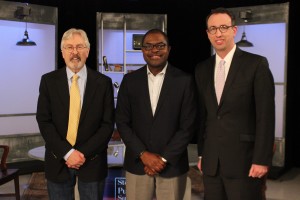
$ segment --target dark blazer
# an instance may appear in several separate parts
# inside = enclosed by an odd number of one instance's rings
[[[199,106],[201,117],[201,128],[198,135],[198,147],[199,155],[203,155],[202,162],[202,168],[204,173],[208,175],[215,175],[219,160],[222,172],[226,176],[236,178],[248,176],[249,170],[252,163],[262,165],[271,165],[274,139],[275,114],[274,93],[274,82],[273,77],[269,69],[267,58],[246,52],[236,48],[221,98],[219,107],[217,102],[214,85],[214,77],[215,55],[205,61],[197,65],[195,72],[195,76],[199,98]]]
[[[195,127],[196,106],[195,95],[195,88],[192,76],[185,73],[169,64],[167,68],[159,99],[156,110],[155,115],[152,114],[148,85],[147,70],[146,66],[124,76],[118,95],[116,114],[116,119],[117,127],[126,146],[126,151],[125,155],[124,168],[128,171],[134,174],[140,175],[144,174],[144,167],[138,155],[144,150],[161,155],[168,161],[167,167],[159,174],[164,177],[172,177],[180,175],[187,172],[189,167],[188,162],[187,146],[194,133]]]
[[[98,181],[104,179],[107,175],[107,146],[113,131],[114,104],[112,83],[111,79],[96,71],[87,68],[87,79],[80,119],[76,143],[74,147],[85,155],[86,161],[84,165],[78,170],[78,176],[81,181]],[[68,126],[69,104],[69,93],[66,69],[64,68],[48,73],[42,76],[40,86],[36,118],[42,135],[45,141],[46,150],[45,155],[45,168],[46,178],[53,181],[64,181],[68,179],[69,175],[68,169],[63,158],[72,147],[66,139]]]

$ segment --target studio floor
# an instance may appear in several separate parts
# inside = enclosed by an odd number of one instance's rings
[[[277,179],[275,180],[268,179],[267,184],[267,199],[270,200],[300,200],[300,168],[292,168]],[[20,178],[20,191],[23,195],[23,191],[28,187],[28,183],[31,176],[31,174],[26,174],[28,175],[21,175]],[[13,192],[14,188],[13,186],[13,182],[10,182],[10,183],[0,186],[0,193],[9,192]],[[192,195],[191,200],[203,200],[203,194],[201,193],[192,193]],[[115,192],[111,191],[106,191],[108,197],[103,200],[110,200],[114,199],[111,195]],[[15,198],[1,198],[1,200],[12,200]],[[112,189],[115,187],[111,187]]]

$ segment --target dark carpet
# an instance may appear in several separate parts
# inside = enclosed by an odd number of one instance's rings
[[[29,181],[28,188],[27,187],[24,191],[21,199],[24,200],[48,200],[48,194],[46,186],[46,181],[44,172],[34,172],[36,173],[32,173],[32,175]]]

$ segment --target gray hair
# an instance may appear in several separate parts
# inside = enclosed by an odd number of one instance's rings
[[[63,49],[64,43],[64,42],[72,37],[73,37],[74,34],[77,34],[81,36],[84,40],[84,42],[87,48],[90,48],[90,44],[86,33],[84,30],[80,29],[70,28],[72,29],[67,30],[63,35],[61,42],[61,50]]]

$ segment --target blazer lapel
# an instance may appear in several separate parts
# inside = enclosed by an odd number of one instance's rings
[[[88,107],[93,99],[94,94],[99,85],[96,84],[96,80],[97,78],[92,72],[91,74],[91,70],[87,67],[87,79],[85,91],[83,102],[80,118],[80,122],[84,117],[88,109]]]
[[[242,53],[240,49],[237,48],[235,53],[234,54],[229,71],[227,77],[224,87],[220,102],[220,105],[222,105],[224,99],[229,90],[232,85],[233,81],[236,76],[239,69],[241,65],[239,57],[241,54]]]
[[[173,73],[172,66],[170,65],[168,65],[166,71],[166,72],[162,86],[161,90],[157,104],[156,111],[155,109],[154,117],[156,116],[165,100],[168,95],[168,92],[169,90],[172,86]]]
[[[140,81],[139,81],[140,83],[142,96],[144,100],[143,102],[145,103],[145,112],[150,116],[153,118],[152,110],[151,105],[149,90],[148,80],[147,67],[148,66],[144,66],[144,68],[141,72]]]
[[[57,83],[55,87],[57,88],[58,94],[58,98],[60,98],[62,102],[63,105],[62,108],[69,110],[69,87],[67,77],[66,69],[64,68],[63,68],[58,71],[58,78],[56,83]]]
[[[208,79],[207,77],[208,81],[208,86],[207,91],[208,89],[208,94],[210,94],[212,101],[215,105],[217,108],[218,106],[218,105],[215,89],[215,84],[214,86],[215,79],[214,81],[215,77],[214,75],[215,71],[215,54],[214,57],[213,55],[209,61],[209,65],[207,73]]]

